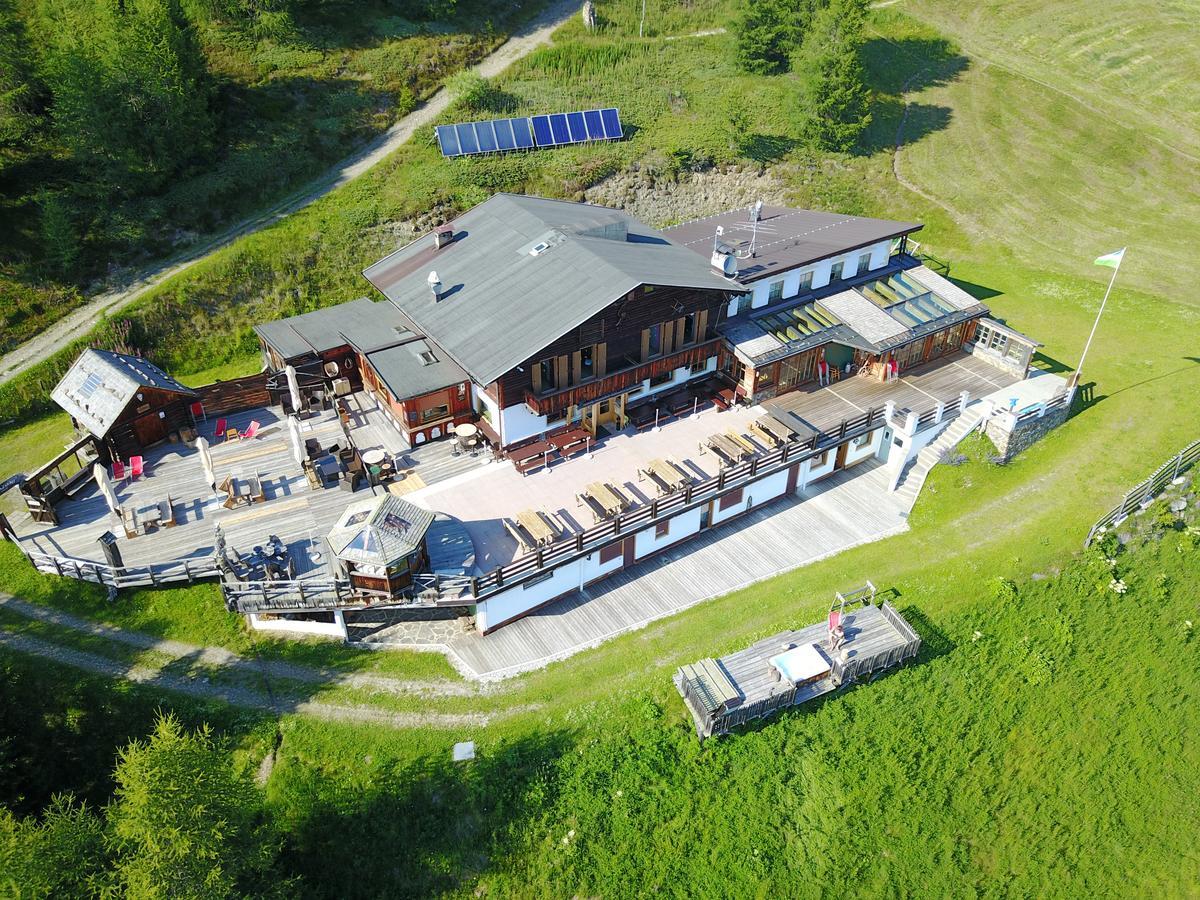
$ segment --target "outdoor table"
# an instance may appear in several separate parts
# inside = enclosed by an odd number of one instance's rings
[[[652,460],[647,464],[646,471],[663,484],[666,489],[670,491],[677,490],[685,485],[688,479],[679,468],[666,460],[657,458]]]
[[[383,463],[386,457],[386,453],[381,449],[374,449],[366,451],[362,455],[362,459],[363,463],[369,466],[378,466]]]
[[[156,503],[137,510],[137,520],[144,528],[157,527],[162,519],[160,506]]]
[[[744,448],[722,434],[713,434],[707,440],[707,445],[732,464],[739,461],[747,454]]]
[[[470,423],[462,423],[454,427],[454,432],[457,437],[465,439],[475,437],[478,432],[477,426]]]
[[[608,515],[614,515],[624,508],[625,502],[607,483],[596,482],[586,486],[586,490],[591,497],[598,502]]]
[[[336,477],[339,470],[339,465],[335,457],[327,456],[319,460],[314,464],[314,468],[320,473],[323,481]]]
[[[777,443],[784,443],[795,437],[795,431],[782,422],[778,419],[771,415],[767,414],[759,418],[756,423],[773,437]]]
[[[539,545],[551,542],[557,535],[556,531],[547,524],[543,517],[533,510],[527,509],[518,513],[516,517],[517,521]]]

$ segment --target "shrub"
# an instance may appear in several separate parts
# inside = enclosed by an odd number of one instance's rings
[[[1013,580],[1003,577],[997,577],[993,586],[992,598],[995,603],[1005,605],[1010,605],[1019,599],[1019,592],[1016,584]]]

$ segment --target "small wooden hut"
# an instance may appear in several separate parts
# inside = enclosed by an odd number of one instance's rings
[[[395,598],[411,590],[414,574],[424,565],[427,558],[425,542],[426,533],[434,517],[433,513],[390,494],[382,494],[348,506],[328,536],[329,545],[345,570],[354,591],[387,600]]]

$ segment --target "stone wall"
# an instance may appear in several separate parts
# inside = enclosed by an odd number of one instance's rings
[[[1070,411],[1068,406],[1064,404],[1048,411],[1041,417],[1034,416],[1018,424],[1011,431],[1001,425],[1010,417],[990,417],[986,422],[984,430],[995,446],[1003,460],[1007,461],[1030,446],[1067,420]]]

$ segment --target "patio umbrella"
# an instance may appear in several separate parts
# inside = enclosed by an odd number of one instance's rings
[[[201,437],[197,439],[196,445],[199,452],[201,464],[206,477],[206,481],[211,490],[215,491],[216,480],[208,442],[205,438]]]
[[[289,435],[290,435],[293,454],[298,464],[302,466],[306,455],[300,430],[299,420],[294,416],[289,416],[287,419]]]
[[[118,500],[104,467],[100,463],[95,463],[93,467],[93,475],[98,487],[106,502],[111,512],[119,516],[121,515],[121,508]]]
[[[214,527],[214,555],[217,559],[221,559],[225,558],[226,552],[226,538],[221,526],[218,522]]]
[[[301,399],[296,370],[292,365],[288,365],[285,369],[293,412],[298,415],[301,410]]]

